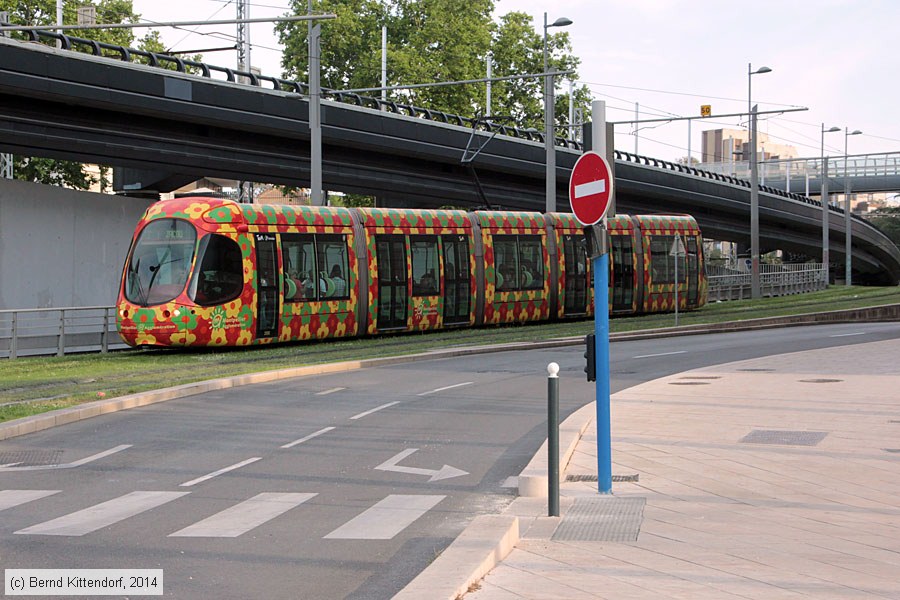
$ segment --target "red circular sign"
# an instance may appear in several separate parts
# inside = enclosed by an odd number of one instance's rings
[[[571,173],[569,185],[569,197],[571,206],[576,217],[583,225],[589,226],[599,222],[606,214],[609,208],[613,187],[613,181],[608,163],[602,156],[594,152],[585,152],[577,161]]]

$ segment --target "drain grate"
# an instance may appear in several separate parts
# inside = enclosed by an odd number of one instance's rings
[[[598,482],[598,475],[582,474],[577,475],[567,475],[566,482]],[[639,482],[639,474],[634,474],[632,475],[611,475],[612,482]]]
[[[669,382],[669,385],[686,385],[684,386],[711,385],[707,382],[697,381],[678,381],[676,382]]]
[[[638,540],[646,498],[640,497],[576,498],[574,504],[563,517],[559,526],[552,537],[553,540],[572,541],[592,541],[625,542]]]
[[[742,369],[738,369],[739,372],[774,372],[775,370],[776,369],[766,368],[744,368]]]
[[[891,453],[900,453],[900,448],[885,448],[884,451]]]
[[[63,450],[32,449],[34,450],[27,450],[0,452],[0,465],[29,466],[58,466]]]
[[[740,443],[770,444],[783,445],[814,446],[823,440],[829,432],[809,431],[762,430],[754,430],[740,440]]]
[[[716,380],[721,379],[721,376],[684,376],[679,379],[696,380]]]
[[[844,380],[840,379],[818,378],[815,379],[799,380],[799,382],[808,383],[834,383],[841,382]]]

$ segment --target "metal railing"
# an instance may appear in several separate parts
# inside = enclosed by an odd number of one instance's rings
[[[839,179],[843,177],[846,169],[848,178],[856,178],[900,176],[900,152],[890,152],[854,155],[826,157],[830,179]],[[823,170],[823,161],[820,157],[800,158],[759,160],[759,172],[761,185],[766,185],[766,179],[774,179],[783,182],[792,178],[800,178],[821,179]],[[699,169],[743,179],[750,179],[750,169],[748,161],[734,161],[732,162],[704,163],[698,165]],[[840,188],[833,191],[840,194]],[[785,175],[790,174],[790,178]]]
[[[74,307],[39,309],[22,309],[0,310],[0,358],[14,359],[18,357],[54,354],[61,356],[73,352],[107,352],[111,349],[127,347],[118,335],[115,325],[115,307]]]
[[[826,272],[819,263],[802,264],[760,264],[760,291],[763,296],[783,296],[827,289]],[[751,298],[751,273],[745,270],[723,267],[707,266],[708,290],[708,302],[747,299]]]

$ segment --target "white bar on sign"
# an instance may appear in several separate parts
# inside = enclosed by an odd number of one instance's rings
[[[594,181],[574,186],[574,194],[575,198],[579,198],[590,195],[604,193],[606,190],[606,180],[604,179]]]

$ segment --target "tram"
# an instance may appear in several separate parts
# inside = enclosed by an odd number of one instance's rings
[[[588,318],[594,313],[591,266],[582,227],[571,214],[516,212],[323,207],[241,204],[209,196],[163,200],[149,207],[138,224],[123,271],[117,307],[117,327],[122,339],[132,346],[192,347],[234,346],[502,324]],[[608,310],[614,315],[674,311],[677,259],[679,310],[695,309],[706,303],[706,285],[701,233],[692,216],[617,216],[609,219],[610,289]],[[677,235],[681,238],[685,253],[671,252]]]

